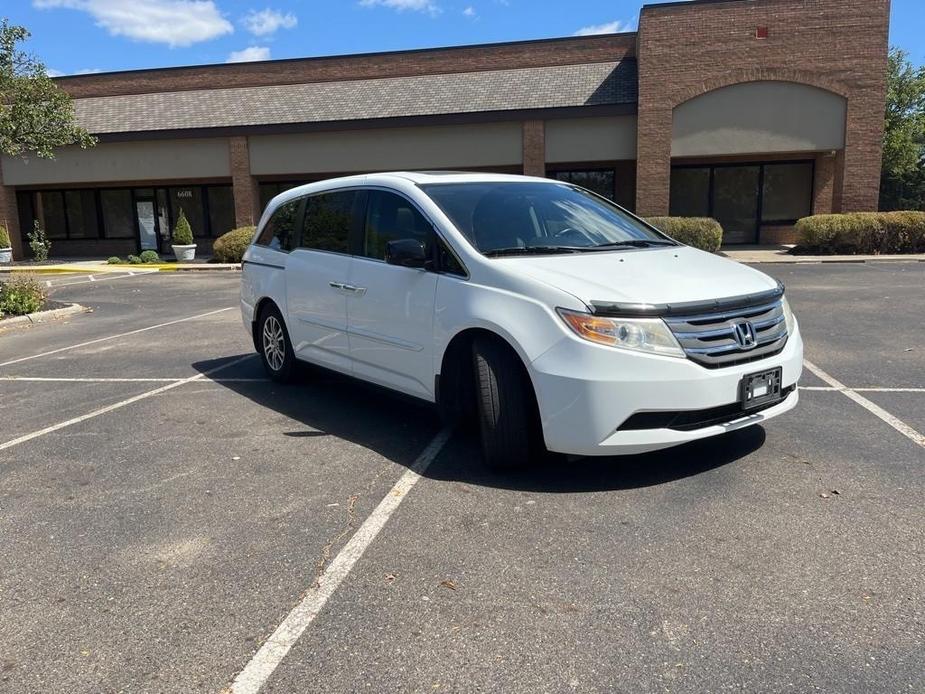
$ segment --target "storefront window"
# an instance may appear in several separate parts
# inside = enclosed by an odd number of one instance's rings
[[[44,227],[48,239],[67,239],[67,225],[64,204],[64,197],[61,191],[43,191],[38,194],[39,206],[41,213],[40,220]]]
[[[569,182],[592,191],[608,199],[613,200],[615,193],[615,172],[611,170],[574,170],[554,172],[551,176],[557,180]]]
[[[208,235],[203,212],[202,188],[197,186],[168,188],[168,196],[171,208],[171,221],[170,225],[171,231],[175,228],[181,208],[189,222],[193,233],[194,237],[203,237]]]
[[[696,217],[710,217],[710,168],[704,167],[702,168],[674,168],[671,173],[670,202],[670,212],[671,216]]]
[[[209,216],[211,236],[218,237],[235,228],[235,215],[233,194],[231,186],[212,186],[207,188]]]
[[[130,191],[126,189],[100,190],[100,198],[103,221],[104,234],[106,238],[115,239],[130,239],[136,236],[134,213]]]
[[[64,192],[68,227],[68,238],[75,239],[94,239],[99,237],[99,224],[96,205],[96,194],[94,190],[81,190],[77,191],[68,191]]]
[[[792,222],[811,214],[812,206],[813,166],[811,162],[766,165],[764,173],[762,209],[762,221],[766,223]]]

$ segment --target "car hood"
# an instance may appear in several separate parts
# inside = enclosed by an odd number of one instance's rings
[[[607,252],[592,252],[563,255],[516,257],[497,259],[537,280],[571,294],[590,306],[592,302],[615,303],[669,304],[711,300],[757,293],[775,289],[779,283],[763,273],[723,257],[684,246],[665,248]]]

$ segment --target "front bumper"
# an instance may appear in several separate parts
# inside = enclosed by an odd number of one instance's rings
[[[687,359],[656,356],[599,346],[569,335],[530,364],[529,369],[537,395],[546,446],[552,451],[587,456],[633,454],[656,450],[724,433],[766,421],[795,407],[800,396],[796,389],[775,406],[753,414],[743,414],[721,423],[690,430],[664,429],[618,430],[631,415],[641,412],[704,410],[737,402],[742,376],[781,366],[784,389],[797,383],[802,373],[803,347],[798,325],[780,353],[762,360],[726,368],[708,369]]]

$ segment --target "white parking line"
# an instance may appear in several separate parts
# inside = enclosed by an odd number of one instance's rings
[[[209,375],[229,368],[256,355],[251,354],[240,357],[232,361],[191,377],[173,382],[168,384],[98,409],[91,412],[30,433],[0,444],[0,451],[4,450],[65,428],[113,411],[134,403],[160,394],[192,382],[206,380]]]
[[[230,310],[236,307],[227,307],[224,308],[162,323],[118,334],[92,340],[65,347],[60,348],[37,354],[19,358],[0,363],[0,367],[3,367],[79,348],[107,341],[137,334],[173,325],[184,322],[206,317]]]
[[[827,383],[836,390],[863,407],[920,446],[925,448],[925,436],[874,403],[861,395],[855,390],[847,387],[829,374],[808,360],[804,360],[804,365],[819,378]]]
[[[233,681],[229,690],[234,694],[255,694],[259,691],[344,579],[375,538],[382,528],[448,441],[452,431],[445,429],[438,433],[355,533],[324,571],[302,600],[292,610]]]
[[[186,377],[162,378],[125,378],[113,377],[109,378],[79,377],[72,378],[64,377],[40,377],[18,376],[0,376],[0,381],[25,382],[43,382],[84,383],[143,383],[152,382],[173,383],[187,380]],[[204,378],[204,380],[219,383],[247,383],[268,382],[270,378]]]
[[[850,389],[856,392],[891,393],[925,393],[925,388],[904,388],[882,387],[859,387]],[[829,386],[800,386],[800,391],[841,392],[841,389]]]

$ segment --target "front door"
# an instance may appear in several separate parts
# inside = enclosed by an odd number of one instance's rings
[[[347,373],[351,371],[346,315],[348,296],[347,285],[352,258],[349,253],[350,236],[354,223],[356,210],[363,196],[356,190],[315,194],[306,198],[301,233],[299,246],[289,254],[286,265],[286,287],[288,310],[288,327],[295,354],[299,358]]]
[[[136,199],[135,204],[136,213],[139,235],[139,245],[141,250],[150,250],[159,251],[159,244],[158,223],[155,212],[155,205],[153,199]]]
[[[389,265],[385,261],[386,243],[391,240],[414,239],[424,243],[431,252],[436,237],[432,226],[408,199],[391,192],[370,190],[368,200],[363,247],[353,260],[348,280],[347,315],[350,352],[355,374],[371,381],[429,400],[434,400],[433,363],[433,319],[437,274],[426,270]]]

